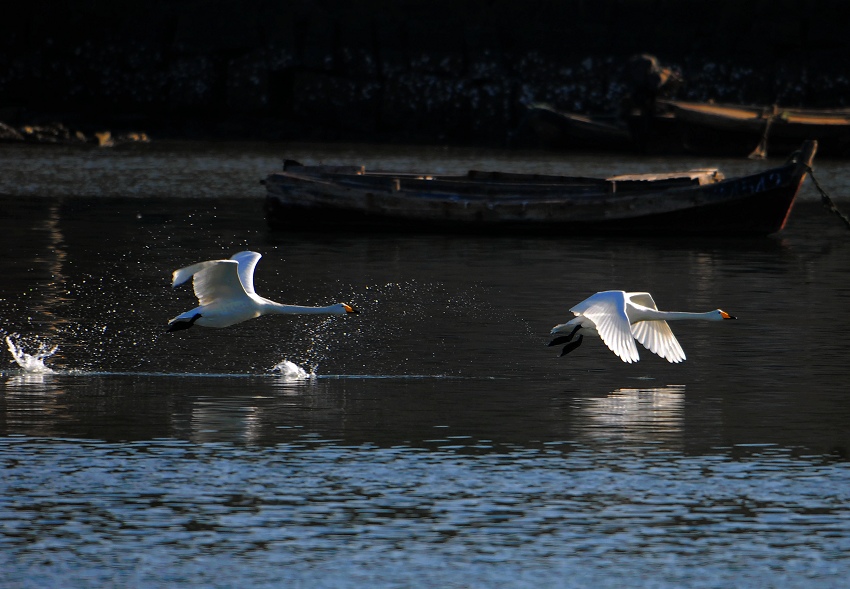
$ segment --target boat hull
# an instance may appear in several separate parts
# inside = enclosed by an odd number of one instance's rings
[[[567,150],[579,150],[583,152],[590,150],[613,151],[635,151],[635,146],[628,128],[614,119],[604,119],[561,111],[545,104],[534,104],[529,106],[517,130],[512,138],[512,144],[520,148]]]
[[[783,229],[817,147],[811,141],[802,149],[794,162],[756,174],[727,180],[706,181],[705,177],[678,180],[604,179],[562,179],[561,185],[545,177],[535,181],[486,181],[455,178],[445,179],[418,176],[382,174],[375,178],[364,174],[336,174],[332,170],[301,168],[270,175],[265,182],[267,188],[266,217],[272,229],[311,231],[414,231],[499,234],[516,233],[569,235],[595,233],[645,233],[656,235],[711,234],[770,234]]]
[[[731,155],[748,155],[758,148],[759,152],[783,153],[793,149],[805,140],[817,140],[819,154],[833,156],[847,156],[850,152],[850,112],[838,110],[790,109],[775,107],[752,107],[736,105],[710,104],[665,101],[665,105],[671,109],[678,125],[684,150],[689,152]]]

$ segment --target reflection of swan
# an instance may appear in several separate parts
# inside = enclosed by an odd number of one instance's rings
[[[602,398],[576,398],[574,416],[581,419],[574,427],[596,438],[622,438],[645,441],[678,440],[683,434],[685,389],[685,385],[672,385],[662,388],[648,388],[644,389],[630,388],[618,389]]]
[[[187,329],[195,324],[206,327],[223,328],[266,314],[339,314],[358,313],[349,304],[341,303],[325,307],[310,307],[281,304],[261,297],[255,293],[253,281],[254,268],[261,257],[257,252],[244,251],[234,255],[228,260],[214,260],[202,262],[177,270],[173,274],[173,288],[178,286],[193,278],[194,291],[201,305],[176,317],[169,322],[168,331]]]
[[[557,337],[550,342],[550,346],[566,343],[561,355],[569,353],[580,345],[584,334],[600,337],[607,347],[625,362],[629,363],[639,361],[639,356],[634,340],[636,339],[649,350],[672,363],[680,362],[685,359],[685,354],[666,321],[671,320],[693,320],[716,321],[735,318],[720,309],[704,313],[670,312],[659,311],[651,295],[645,292],[603,291],[593,295],[570,309],[577,316],[566,323],[557,325],[551,330],[551,334],[569,334]],[[572,339],[578,333],[577,339]]]
[[[225,442],[240,441],[250,443],[256,442],[262,435],[264,422],[263,415],[263,408],[257,405],[262,397],[255,398],[229,397],[201,397],[193,400],[189,426],[191,431],[190,438],[193,443]]]

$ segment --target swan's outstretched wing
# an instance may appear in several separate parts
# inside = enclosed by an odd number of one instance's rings
[[[206,306],[222,300],[236,300],[246,297],[246,293],[240,280],[238,272],[238,262],[234,260],[218,260],[194,275],[193,288],[201,306]]]
[[[178,286],[186,282],[189,278],[193,276],[193,288],[201,306],[205,306],[224,299],[237,299],[247,296],[240,280],[238,272],[239,263],[235,260],[212,260],[195,264],[175,271],[173,275],[173,285]]]
[[[625,362],[629,363],[638,361],[639,357],[626,312],[626,293],[622,291],[603,291],[595,294],[570,309],[577,316],[584,316],[593,321],[600,337],[607,347]]]
[[[262,256],[258,253],[250,251],[243,251],[233,255],[230,259],[238,261],[238,275],[244,289],[248,294],[255,294],[253,278],[256,265]]]
[[[197,273],[209,266],[216,264],[219,260],[212,260],[198,263],[176,270],[172,273],[172,287],[175,288],[183,284],[193,277]]]
[[[632,303],[646,307],[654,310],[658,310],[655,302],[650,293],[646,292],[632,292],[628,293],[625,293],[626,298]]]
[[[682,362],[686,357],[684,352],[672,331],[666,321],[657,321],[640,321],[631,325],[632,334],[642,345],[652,352],[672,363]]]
[[[632,335],[647,349],[672,363],[677,363],[687,359],[684,352],[666,321],[639,321],[631,325]],[[649,292],[633,292],[626,295],[632,303],[655,310],[657,310],[657,305]]]

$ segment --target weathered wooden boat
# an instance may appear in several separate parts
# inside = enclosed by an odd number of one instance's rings
[[[816,152],[817,142],[806,142],[785,164],[751,175],[727,179],[715,168],[678,173],[621,175],[604,178],[593,178],[472,171],[460,176],[446,176],[388,172],[369,172],[356,166],[304,166],[287,159],[282,172],[273,173],[264,180],[267,189],[266,218],[271,228],[314,231],[354,231],[371,230],[475,232],[503,233],[514,232],[562,234],[616,232],[643,232],[655,235],[686,234],[771,234],[783,228]]]
[[[768,107],[674,101],[659,101],[659,107],[669,109],[673,116],[681,133],[683,146],[686,151],[702,153],[718,153],[736,155],[766,156],[768,150],[783,153],[810,139],[818,141],[820,154],[839,156],[850,154],[850,111],[827,109],[797,109],[774,106]]]
[[[518,147],[550,149],[579,150],[632,151],[635,146],[628,128],[616,117],[589,116],[560,110],[544,103],[534,103],[526,107],[526,111],[512,138],[512,143]]]

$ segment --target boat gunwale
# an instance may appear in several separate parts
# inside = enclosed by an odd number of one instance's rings
[[[850,110],[842,109],[799,109],[776,106],[768,107],[716,103],[691,103],[679,101],[659,101],[659,104],[668,106],[675,111],[675,116],[684,122],[692,124],[715,125],[719,127],[734,129],[746,129],[762,132],[768,122],[779,127],[820,129],[826,127],[834,131],[850,129]]]
[[[299,169],[288,169],[270,176],[283,176],[294,181],[322,183],[343,186],[356,190],[381,190],[391,192],[415,191],[423,193],[445,193],[493,198],[510,198],[513,193],[521,194],[522,198],[533,198],[552,193],[576,195],[587,194],[614,194],[620,192],[655,192],[692,187],[703,187],[721,182],[726,179],[717,168],[704,168],[653,174],[622,174],[606,178],[561,176],[502,172],[483,172],[471,170],[465,175],[447,175],[384,172],[370,172],[340,173],[337,166],[326,170],[321,166],[310,167],[306,166]]]

